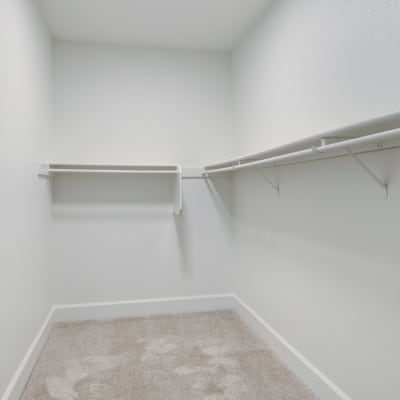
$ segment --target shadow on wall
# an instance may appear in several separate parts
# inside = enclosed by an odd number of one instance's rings
[[[210,187],[201,179],[183,180],[184,206],[181,215],[175,215],[173,211],[176,177],[164,175],[141,175],[65,174],[47,179],[51,201],[53,221],[53,233],[56,263],[59,262],[57,252],[65,252],[67,260],[64,264],[89,265],[99,265],[106,270],[110,264],[118,270],[126,271],[128,259],[138,269],[147,264],[156,269],[163,269],[157,272],[166,279],[173,279],[178,270],[176,285],[185,285],[190,282],[207,281],[208,269],[213,269],[215,265],[225,264],[226,249],[229,245],[232,222],[231,179],[225,177],[218,179],[214,186]],[[165,264],[170,266],[170,274],[165,268]]]
[[[215,226],[214,218],[218,218],[218,226],[222,225],[224,232],[232,232],[232,227],[233,223],[232,178],[231,174],[225,174],[213,179],[205,179],[183,180],[184,187],[183,212],[178,216],[174,214],[174,221],[179,247],[182,270],[187,279],[191,276],[191,263],[199,250],[199,244],[195,244],[199,239],[202,244],[205,239],[208,244],[208,250],[213,257],[213,248],[209,242],[216,233],[213,229]],[[202,186],[205,185],[210,196],[206,198],[196,196],[197,190],[192,190],[198,185]],[[191,197],[196,195],[195,199]]]
[[[149,250],[152,252],[148,259],[164,260],[165,264],[174,263],[180,264],[181,273],[187,280],[191,277],[190,246],[190,233],[183,214],[176,216],[173,212],[174,193],[176,177],[167,175],[145,175],[65,174],[47,179],[57,246],[62,246],[63,237],[68,236],[68,246],[80,246],[79,239],[84,241],[88,253],[81,258],[97,263],[94,251],[102,253],[105,260],[109,254],[117,253],[128,254],[133,263],[139,262],[144,253]]]
[[[228,173],[229,174],[224,174],[211,176],[207,179],[205,179],[209,192],[215,202],[216,205],[221,212],[221,215],[232,218],[234,213],[233,194],[233,189],[232,185],[233,179],[232,174]]]
[[[184,211],[179,215],[173,214],[176,233],[179,250],[180,263],[182,272],[185,278],[190,278],[191,274],[191,267],[190,262],[191,258],[190,255],[191,249],[189,237],[188,232],[188,224],[186,220]]]
[[[148,217],[148,214],[172,213],[173,205],[174,181],[172,177],[166,176],[117,175],[113,176],[105,175],[79,174],[81,175],[61,175],[48,180],[49,195],[52,203],[52,213],[54,218],[71,217],[75,216],[84,217],[99,216],[103,217],[107,216],[128,215]]]

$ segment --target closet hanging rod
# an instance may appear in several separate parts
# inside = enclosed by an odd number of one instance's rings
[[[400,138],[400,128],[394,129],[352,139],[343,140],[343,141],[326,145],[317,146],[268,158],[261,160],[246,162],[246,159],[239,161],[237,165],[233,165],[228,167],[214,168],[205,167],[204,175],[221,173],[235,171],[255,167],[260,167],[270,165],[275,165],[280,162],[290,161],[304,157],[325,153],[337,150],[345,150],[350,149],[355,146],[382,142],[383,141],[393,139]]]

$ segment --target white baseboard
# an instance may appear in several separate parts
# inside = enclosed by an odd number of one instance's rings
[[[21,395],[54,323],[60,322],[142,316],[160,314],[171,314],[193,312],[213,311],[227,309],[234,309],[248,326],[254,331],[271,347],[296,375],[306,383],[317,395],[322,400],[352,400],[348,396],[310,362],[285,339],[280,335],[253,310],[235,294],[226,294],[137,300],[129,301],[107,302],[61,305],[57,305],[52,308],[42,326],[28,350],[4,395],[0,400],[19,400]]]
[[[246,324],[260,337],[264,340],[267,344],[300,379],[322,400],[351,400],[351,398],[346,394],[326,376],[265,321],[251,308],[242,300],[236,295],[234,295],[236,305],[235,310]]]
[[[54,322],[60,322],[99,319],[108,319],[151,315],[160,314],[168,314],[196,312],[230,309],[234,308],[235,304],[234,296],[231,294],[220,294],[216,295],[208,295],[152,299],[148,299],[128,301],[89,303],[65,305],[58,305],[54,306]]]
[[[5,392],[1,398],[1,400],[19,400],[23,392],[25,386],[32,372],[38,358],[45,344],[53,325],[53,318],[54,308],[51,309],[44,322],[35,337],[18,368]]]

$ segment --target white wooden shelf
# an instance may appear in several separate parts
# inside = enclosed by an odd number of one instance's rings
[[[160,165],[156,164],[150,165],[131,165],[109,164],[92,164],[70,163],[40,162],[38,175],[50,178],[59,174],[145,174],[160,175],[165,174],[175,176],[174,207],[174,212],[177,216],[182,212],[183,206],[182,177],[182,168],[178,165]]]
[[[177,174],[179,167],[178,165],[139,165],[95,164],[84,164],[62,163],[41,163],[39,174],[49,176],[60,173],[87,173],[110,174]]]

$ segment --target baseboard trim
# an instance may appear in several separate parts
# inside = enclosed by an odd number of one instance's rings
[[[26,384],[32,372],[38,358],[46,342],[52,328],[53,324],[54,307],[52,307],[45,320],[28,349],[25,355],[11,381],[5,392],[1,398],[1,400],[19,400],[22,394]]]
[[[322,400],[351,400],[351,398],[345,393],[315,366],[264,320],[248,305],[238,296],[234,294],[235,304],[235,310],[246,324],[273,349],[276,353],[295,374],[313,390],[316,395]]]
[[[210,311],[234,308],[235,304],[234,296],[230,293],[226,294],[204,295],[195,296],[150,299],[145,299],[129,301],[104,302],[61,305],[54,306],[54,322],[60,322],[118,318],[144,316],[159,314],[169,314]]]

